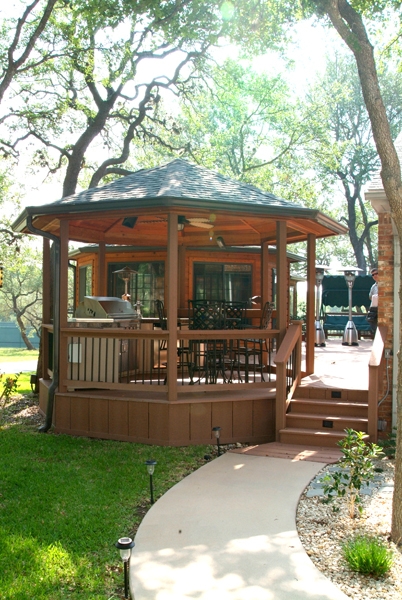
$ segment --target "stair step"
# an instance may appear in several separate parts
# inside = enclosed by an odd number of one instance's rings
[[[341,416],[354,416],[363,418],[367,416],[368,407],[368,403],[357,403],[347,402],[340,400],[319,400],[300,398],[292,398],[290,405],[290,412],[297,411],[298,413],[315,414],[330,414]]]
[[[310,386],[299,386],[295,391],[294,397],[309,399],[328,400],[336,400],[352,402],[368,402],[368,390],[352,389],[335,389]]]
[[[345,437],[345,433],[340,431],[326,430],[316,430],[300,428],[287,428],[280,430],[280,437],[279,441],[282,443],[295,444],[300,444],[312,446],[333,447],[338,447],[338,442]]]
[[[367,431],[368,419],[363,417],[356,416],[335,415],[330,412],[326,412],[325,414],[301,413],[292,411],[286,414],[286,423],[287,427],[296,428],[320,430],[344,431],[347,427],[358,431]]]

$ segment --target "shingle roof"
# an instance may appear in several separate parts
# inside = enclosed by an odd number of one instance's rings
[[[175,198],[236,203],[255,205],[256,204],[275,207],[303,208],[302,205],[279,198],[272,194],[261,190],[251,185],[227,178],[215,172],[182,159],[175,159],[167,164],[154,168],[141,170],[98,188],[92,188],[59,200],[51,204],[63,206],[103,202],[152,199]]]
[[[381,170],[378,170],[373,176],[368,184],[367,188],[367,192],[375,192],[383,190],[383,183],[381,177]],[[402,166],[402,131],[397,137],[394,142],[394,144],[399,160]]]

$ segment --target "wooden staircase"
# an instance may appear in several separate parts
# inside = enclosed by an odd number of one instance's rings
[[[286,427],[280,431],[280,442],[283,443],[310,446],[336,447],[338,441],[345,437],[345,428],[350,428],[367,433],[368,427],[368,390],[333,389],[308,386],[300,386],[296,390],[286,415]]]

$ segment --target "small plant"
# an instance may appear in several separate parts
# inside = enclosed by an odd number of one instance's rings
[[[21,374],[20,372],[13,376],[6,376],[2,373],[0,373],[0,382],[2,386],[2,392],[0,396],[0,410],[3,411],[6,406],[9,402],[11,397],[17,393],[18,389],[18,380]]]
[[[380,577],[386,574],[390,569],[393,563],[393,554],[381,540],[371,536],[360,535],[353,538],[344,544],[342,548],[343,556],[351,569],[359,573],[376,577]]]
[[[379,440],[379,444],[382,449],[383,453],[389,458],[395,458],[396,446],[396,434],[397,430],[395,426],[392,431],[385,440]]]
[[[382,453],[381,449],[378,445],[371,443],[366,443],[364,439],[365,434],[351,429],[345,429],[346,435],[338,444],[344,457],[338,463],[339,469],[327,474],[323,479],[326,501],[330,501],[337,497],[346,499],[350,518],[354,518],[356,505],[361,514],[363,510],[360,494],[362,487],[367,486],[374,476],[375,468],[372,459],[379,457]]]

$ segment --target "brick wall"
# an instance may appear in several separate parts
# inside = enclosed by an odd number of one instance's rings
[[[379,287],[379,307],[378,316],[379,324],[386,325],[388,329],[386,343],[386,348],[392,348],[393,338],[393,332],[392,328],[393,324],[394,298],[394,253],[392,223],[391,215],[388,213],[380,213],[378,216],[379,223],[378,228],[378,251]],[[383,434],[379,434],[379,437],[386,437],[392,428],[392,362],[390,359],[389,363],[388,373],[390,389],[388,396],[379,408],[379,419],[383,419],[387,421],[387,430]],[[384,374],[383,387],[380,391],[380,395],[379,399],[383,397],[387,389],[387,373],[385,369]]]

